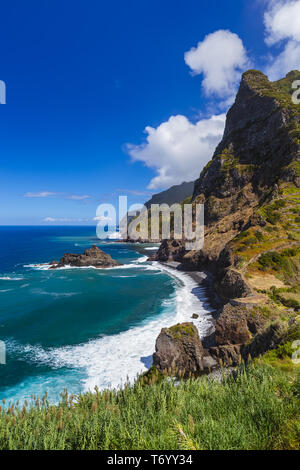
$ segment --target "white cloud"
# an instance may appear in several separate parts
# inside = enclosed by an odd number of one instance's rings
[[[207,95],[215,94],[224,98],[232,96],[235,92],[242,73],[250,64],[247,53],[242,41],[238,35],[228,30],[219,30],[206,36],[203,41],[198,43],[197,47],[194,47],[185,53],[184,58],[186,63],[191,69],[194,74],[203,74],[204,78],[202,84],[204,90]]]
[[[267,45],[271,46],[278,45],[283,48],[280,53],[272,56],[266,69],[267,74],[271,80],[276,80],[282,77],[291,70],[299,68],[300,62],[300,0],[273,1],[268,2],[267,9],[264,15],[264,22],[266,30],[266,36],[265,40]]]
[[[48,223],[68,223],[85,222],[89,222],[90,220],[91,219],[79,218],[68,218],[64,217],[60,218],[49,217],[45,217],[43,220],[43,222]]]
[[[283,77],[292,70],[299,69],[300,63],[300,43],[296,43],[295,41],[289,41],[284,48],[284,49],[277,57],[273,58],[271,62],[266,69],[266,73],[271,81],[277,80]]]
[[[151,196],[152,194],[151,192],[147,191],[134,190],[126,189],[122,189],[118,188],[115,190],[119,193],[128,194],[136,196],[142,196],[140,197],[147,196]]]
[[[24,194],[24,197],[31,198],[44,198],[57,195],[57,193],[45,191],[37,193],[27,192],[28,193]]]
[[[199,177],[199,173],[202,168],[211,158],[216,146],[222,138],[225,124],[225,114],[214,115],[210,118],[200,120],[194,124],[188,120],[184,115],[170,116],[169,120],[161,124],[156,128],[148,126],[145,130],[147,134],[146,142],[140,145],[134,145],[128,144],[126,147],[133,161],[142,161],[148,168],[153,168],[157,171],[158,175],[152,179],[148,187],[152,189],[164,188],[186,181],[191,181]]]
[[[83,200],[89,199],[92,197],[89,195],[70,195],[72,196],[68,196],[67,199],[74,200],[80,200],[78,201]]]
[[[89,195],[73,195],[67,196],[63,193],[59,193],[47,191],[44,191],[36,193],[31,192],[27,192],[23,197],[30,198],[44,198],[51,197],[55,196],[72,200],[82,201],[85,200],[89,199],[92,197]]]
[[[300,42],[300,0],[286,0],[284,1],[269,2],[269,6],[264,16],[264,22],[266,29],[266,42],[268,45],[272,45],[282,40],[289,39]]]
[[[112,222],[112,219],[110,217],[104,216],[97,216],[92,219],[95,221],[108,222]]]

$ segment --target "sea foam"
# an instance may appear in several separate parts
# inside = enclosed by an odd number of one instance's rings
[[[126,381],[133,382],[137,375],[147,370],[152,365],[152,355],[155,349],[155,341],[162,328],[186,321],[191,321],[192,313],[197,313],[200,317],[192,322],[197,326],[201,337],[207,334],[212,329],[212,319],[209,308],[204,305],[206,300],[204,290],[187,274],[180,272],[156,262],[150,264],[146,262],[147,257],[142,257],[132,263],[128,267],[139,267],[146,270],[152,269],[157,273],[166,272],[173,278],[176,285],[175,293],[169,299],[164,300],[162,306],[163,310],[162,314],[146,320],[140,325],[115,335],[103,336],[83,344],[47,349],[35,346],[24,346],[24,353],[29,356],[31,361],[48,365],[54,369],[67,368],[77,370],[82,370],[82,387],[84,391],[91,390],[96,386],[100,389],[121,387]],[[123,266],[118,268],[128,269]]]

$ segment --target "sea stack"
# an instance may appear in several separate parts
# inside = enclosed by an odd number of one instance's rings
[[[93,245],[90,249],[86,249],[83,254],[75,254],[67,253],[61,258],[59,262],[53,261],[50,269],[56,269],[67,266],[78,267],[87,267],[91,266],[97,268],[108,268],[122,265],[120,263],[112,259],[110,255],[104,252],[95,245]]]

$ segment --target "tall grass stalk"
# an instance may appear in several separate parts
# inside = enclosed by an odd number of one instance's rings
[[[0,415],[0,449],[107,449],[111,450],[124,449],[128,450],[149,449],[163,450],[196,449],[262,449],[299,448],[300,428],[299,413],[300,379],[289,377],[281,371],[267,365],[252,365],[245,369],[242,365],[236,376],[225,379],[220,383],[204,377],[195,380],[191,379],[174,384],[171,380],[162,380],[151,385],[144,385],[140,379],[132,386],[127,385],[122,390],[87,393],[74,397],[64,392],[58,406],[49,404],[46,397],[27,406],[19,407],[3,405]]]

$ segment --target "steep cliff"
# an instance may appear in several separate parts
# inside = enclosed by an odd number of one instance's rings
[[[293,80],[300,79],[300,71],[291,71],[284,79],[271,83],[264,74],[258,71],[251,70],[244,73],[234,104],[228,112],[223,138],[216,149],[212,159],[203,170],[194,187],[193,204],[202,203],[205,207],[205,242],[202,250],[186,252],[177,247],[177,261],[181,262],[183,268],[193,270],[208,270],[214,273],[216,290],[225,306],[220,310],[216,328],[216,346],[211,351],[214,357],[229,363],[239,361],[241,356],[275,347],[288,337],[289,326],[294,320],[300,307],[300,106],[292,103]],[[156,258],[172,256],[170,242],[164,241]],[[259,343],[260,348],[250,346]],[[273,325],[280,321],[278,328]]]
[[[300,254],[300,106],[293,104],[291,97],[293,80],[300,78],[300,72],[294,71],[289,73],[286,78],[276,82],[270,82],[262,72],[250,70],[244,74],[235,102],[228,113],[223,139],[218,146],[212,159],[202,172],[199,179],[195,183],[193,202],[205,204],[205,243],[202,251],[186,253],[182,259],[183,265],[196,269],[207,267],[216,272],[220,294],[223,298],[248,297],[255,289],[264,290],[273,287],[296,286],[299,281],[298,273]]]
[[[199,179],[195,183],[193,202],[205,203],[205,222],[206,228],[204,248],[200,262],[221,259],[222,263],[238,264],[239,253],[243,252],[243,259],[250,260],[246,249],[239,250],[241,241],[235,238],[242,234],[244,248],[259,244],[260,250],[264,242],[278,241],[289,238],[300,240],[297,228],[293,226],[297,214],[293,211],[298,207],[295,198],[300,196],[300,106],[294,105],[291,98],[292,82],[300,76],[300,72],[292,72],[284,79],[273,83],[261,72],[250,70],[243,75],[240,87],[234,104],[228,113],[223,139],[218,146],[212,159],[202,172]],[[230,254],[235,253],[235,260],[221,253],[225,245]],[[279,233],[272,237],[273,227],[278,227]],[[235,239],[236,243],[227,247],[228,242]],[[290,207],[292,211],[283,210]],[[254,228],[260,232],[255,234]]]

